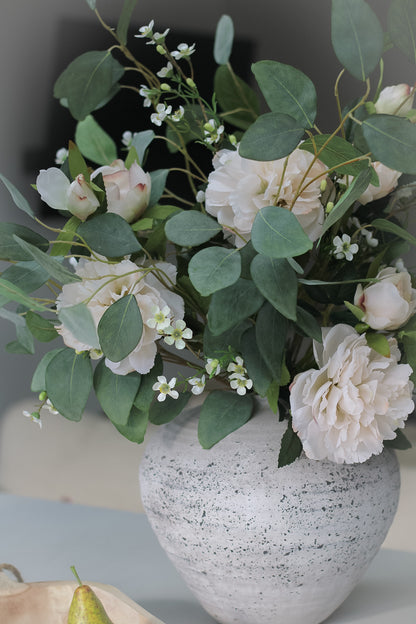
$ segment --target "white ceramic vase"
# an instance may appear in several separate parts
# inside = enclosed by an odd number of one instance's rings
[[[387,449],[363,464],[341,465],[330,462],[309,460],[303,455],[288,467],[277,468],[280,441],[286,427],[263,405],[248,423],[209,450],[201,449],[197,439],[198,408],[189,409],[171,423],[158,428],[149,441],[140,469],[142,499],[148,518],[162,546],[206,611],[223,624],[319,624],[345,600],[362,576],[383,542],[397,509],[400,484],[399,468],[395,453]]]

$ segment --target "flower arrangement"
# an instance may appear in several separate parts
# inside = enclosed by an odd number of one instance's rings
[[[127,33],[135,1],[125,0],[116,29],[104,23],[93,0],[86,0],[110,36],[109,50],[88,52],[75,59],[56,80],[54,94],[78,122],[74,139],[57,152],[56,165],[40,171],[34,186],[43,201],[62,215],[63,225],[57,229],[41,223],[17,188],[1,176],[16,205],[32,219],[33,227],[1,222],[0,257],[9,264],[0,277],[1,316],[15,325],[18,339],[7,347],[12,352],[33,352],[33,338],[46,342],[61,337],[64,343],[46,353],[36,368],[30,388],[39,395],[39,405],[28,416],[40,423],[41,409],[48,407],[72,420],[80,420],[92,388],[102,408],[120,433],[136,443],[143,440],[148,422],[163,424],[178,416],[192,395],[203,395],[198,435],[201,445],[207,449],[252,418],[255,395],[263,397],[287,427],[279,454],[279,465],[289,464],[304,451],[308,457],[349,463],[362,462],[388,445],[405,448],[409,445],[401,430],[414,407],[412,395],[416,354],[416,290],[401,258],[416,241],[405,220],[416,199],[416,112],[413,108],[415,85],[383,85],[383,56],[393,45],[415,61],[416,3],[412,0],[394,0],[390,6],[387,38],[376,15],[364,0],[333,0],[331,18],[333,50],[341,65],[333,93],[340,123],[328,134],[316,126],[317,98],[313,83],[301,70],[277,61],[259,61],[251,66],[257,87],[250,86],[234,73],[230,61],[233,39],[233,20],[224,14],[217,26],[213,54],[218,66],[211,100],[203,99],[194,78],[193,63],[198,51],[194,44],[183,43],[170,51],[168,31],[156,33],[153,20],[134,35],[153,47],[161,68],[155,73],[134,57],[127,46]],[[138,84],[129,87],[149,119],[149,130],[124,132],[120,147],[94,119],[94,112],[117,94],[127,71],[135,72]],[[165,142],[168,152],[183,156],[183,167],[146,171],[146,158],[155,143]],[[352,102],[341,102],[339,86],[346,71],[362,83],[362,95]],[[168,188],[174,175],[183,180],[183,198]],[[205,172],[197,156],[209,149],[213,164]],[[176,368],[173,377],[164,368],[164,362]],[[12,301],[17,309],[3,307]],[[39,224],[49,235],[38,233]]]

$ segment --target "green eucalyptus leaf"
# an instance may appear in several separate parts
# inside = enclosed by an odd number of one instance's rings
[[[214,219],[196,210],[186,210],[175,215],[166,222],[165,228],[165,232],[168,239],[175,244],[186,247],[191,247],[200,245],[206,242],[215,236],[218,232],[222,231],[222,226]]]
[[[297,120],[287,114],[274,112],[264,114],[257,118],[244,134],[241,140],[239,150],[240,155],[244,158],[261,161],[271,161],[286,157],[297,147],[304,133],[304,129]]]
[[[127,295],[122,297],[106,309],[100,320],[97,328],[100,345],[105,356],[112,362],[119,362],[132,352],[139,342],[142,335],[143,327],[143,323],[140,311],[136,299],[134,295]]]
[[[47,366],[45,374],[45,389],[50,400],[57,411],[63,416],[73,421],[80,421],[84,410],[92,387],[93,379],[92,369],[90,359],[86,353],[77,353],[73,350],[69,348],[64,348],[56,353]]]
[[[293,430],[291,421],[289,421],[287,428],[282,438],[278,461],[278,466],[279,468],[290,464],[294,462],[300,455],[303,449],[302,444],[298,436]]]
[[[23,249],[14,238],[15,235],[21,239],[32,244],[38,248],[46,251],[49,246],[48,240],[39,234],[24,226],[12,223],[0,223],[0,259],[11,261],[33,261],[32,255]]]
[[[54,356],[63,350],[60,347],[47,352],[42,358],[38,364],[33,375],[30,388],[32,392],[39,393],[46,390],[46,383],[45,376],[47,367]]]
[[[70,252],[75,235],[75,233],[81,221],[78,217],[72,216],[65,224],[60,232],[56,238],[56,242],[53,243],[50,253],[51,256],[64,256],[69,254]]]
[[[279,380],[281,376],[288,323],[287,319],[276,310],[270,303],[266,302],[257,314],[256,327],[256,339],[258,347],[262,357],[266,363],[273,378]]]
[[[123,425],[115,425],[116,429],[127,439],[132,442],[140,444],[144,441],[145,434],[147,429],[148,421],[148,413],[133,406],[130,413],[127,424]]]
[[[282,258],[298,256],[306,252],[312,248],[312,243],[300,225],[293,213],[280,206],[269,206],[261,209],[257,214],[254,220],[251,233],[251,241],[253,246],[257,252],[271,258]]]
[[[11,283],[21,291],[27,294],[35,291],[41,287],[48,279],[49,276],[47,272],[34,261],[29,261],[25,262],[21,262],[11,265],[2,273],[1,278]],[[4,305],[10,299],[0,296],[0,306]]]
[[[151,190],[149,202],[149,207],[154,206],[158,202],[162,195],[165,189],[167,178],[169,173],[169,169],[161,169],[150,172],[151,180]]]
[[[207,325],[205,328],[203,338],[203,349],[205,357],[214,358],[218,359],[229,353],[230,349],[238,353],[241,353],[241,344],[242,336],[252,325],[251,321],[245,320],[235,325],[232,329],[231,329],[217,336],[211,333]]]
[[[143,215],[144,218],[150,218],[156,220],[165,220],[172,215],[179,212],[182,212],[182,209],[176,206],[163,204],[163,205],[157,204],[147,209]]]
[[[214,78],[214,90],[220,106],[222,110],[222,118],[227,122],[243,130],[247,130],[260,113],[259,99],[255,91],[233,72],[231,68],[227,65],[222,65],[217,68]]]
[[[93,318],[89,309],[86,304],[81,303],[66,307],[61,307],[58,312],[58,317],[60,321],[73,335],[79,341],[90,348],[100,349],[100,344],[98,340],[97,332]]]
[[[125,45],[127,41],[127,34],[131,19],[137,0],[124,0],[123,6],[118,22],[116,30],[116,34],[123,45]]]
[[[103,358],[97,366],[94,373],[93,381],[95,393],[102,408],[114,425],[127,425],[132,407],[141,382],[141,377],[136,371],[127,375],[118,375],[113,373],[106,365]]]
[[[214,391],[207,396],[201,408],[200,416],[198,426],[198,438],[202,448],[209,449],[225,437],[245,424],[252,417],[253,403],[252,396],[248,395],[240,396],[236,393],[224,391]]]
[[[316,341],[320,343],[322,342],[322,331],[321,327],[315,317],[310,313],[299,306],[297,308],[297,315],[296,324],[298,328],[302,331],[304,335],[311,338]]]
[[[9,192],[13,200],[15,205],[21,210],[27,214],[32,218],[36,218],[28,202],[18,189],[4,176],[0,173],[0,179],[3,183]]]
[[[241,353],[244,360],[244,365],[246,366],[249,378],[252,379],[255,391],[261,396],[266,396],[268,388],[272,382],[273,377],[259,350],[256,340],[256,331],[254,327],[250,327],[242,336],[241,341]]]
[[[274,414],[279,414],[279,404],[278,404],[280,393],[280,381],[274,378],[268,389],[266,395],[269,406],[271,410]]]
[[[26,314],[26,323],[28,328],[32,334],[38,341],[43,342],[49,342],[55,339],[58,335],[58,334],[53,323],[47,319],[34,312],[29,310]]]
[[[373,154],[375,159],[380,161],[387,166],[403,173],[416,174],[416,125],[405,118],[392,115],[378,114],[374,114],[366,118],[362,123],[362,129],[364,137],[368,144]]]
[[[234,29],[233,22],[230,16],[226,15],[222,15],[217,25],[214,43],[214,59],[218,65],[223,65],[228,63],[232,49],[234,34]]]
[[[321,236],[339,220],[342,218],[347,211],[363,193],[369,185],[372,175],[370,166],[362,170],[349,186],[347,190],[342,195],[325,220]]]
[[[316,114],[317,97],[314,84],[303,72],[289,65],[275,61],[265,60],[253,64],[252,69],[261,90],[271,111],[285,114],[295,119],[302,128],[308,128],[314,125]]]
[[[98,124],[92,115],[88,115],[82,120],[77,123],[75,134],[75,140],[83,156],[95,163],[99,165],[108,165],[117,159],[117,148],[115,143],[108,133]]]
[[[2,304],[13,301],[25,306],[30,309],[35,310],[41,311],[45,311],[47,308],[43,305],[39,303],[28,295],[21,289],[12,283],[0,277],[0,299]]]
[[[148,147],[156,136],[154,130],[145,130],[133,134],[132,145],[136,150],[138,158],[138,164],[143,165],[145,154]]]
[[[386,219],[379,218],[374,220],[371,224],[371,226],[381,231],[387,232],[405,240],[413,245],[416,245],[416,237],[406,230],[395,223],[391,222]]]
[[[113,213],[105,213],[96,215],[79,225],[77,232],[95,252],[110,258],[120,257],[140,251],[141,247],[134,234],[129,224],[120,215]]]
[[[240,275],[241,271],[241,259],[239,254],[236,250],[232,250],[221,247],[210,247],[200,251],[193,256],[188,266],[189,272],[189,276],[193,285],[201,295],[207,296],[236,282]]]
[[[14,239],[28,255],[32,257],[36,262],[48,272],[49,276],[63,284],[65,284],[80,281],[81,278],[74,273],[62,266],[61,262],[42,251],[33,245],[14,235]]]
[[[383,51],[384,39],[383,30],[376,15],[369,5],[363,0],[332,0],[331,29],[332,46],[338,59],[345,68],[358,80],[365,81],[369,75],[379,63]]]
[[[69,109],[73,117],[79,121],[83,119],[100,105],[113,90],[115,85],[124,74],[124,68],[117,60],[113,58],[110,51],[90,51],[83,54],[70,63],[55,83],[54,90],[54,96],[59,99],[67,99]]]
[[[357,176],[363,169],[368,169],[370,164],[369,158],[348,164],[343,164],[348,161],[363,157],[363,154],[350,143],[344,139],[338,136],[333,136],[326,134],[321,134],[307,139],[300,145],[300,149],[305,150],[315,155],[319,152],[318,158],[329,168],[343,175]],[[375,168],[371,168],[372,176],[371,183],[375,185],[379,184],[378,177],[374,169]]]
[[[264,298],[252,280],[239,278],[235,283],[228,287],[212,294],[207,317],[209,330],[215,335],[219,335],[232,328],[241,321],[256,313],[263,303]]]
[[[251,275],[254,282],[259,290],[268,301],[282,314],[287,318],[292,320],[296,320],[296,312],[298,284],[296,274],[286,259],[272,258],[259,254],[253,260],[251,264]]]
[[[157,425],[165,424],[171,421],[179,415],[183,411],[192,395],[191,392],[181,392],[176,400],[167,395],[163,402],[153,401],[149,410],[149,419],[152,424]]]
[[[16,325],[16,331],[17,339],[7,344],[5,348],[8,353],[19,354],[29,354],[33,355],[35,352],[34,341],[33,336],[25,324],[22,325],[24,326]]]
[[[388,32],[395,46],[401,50],[413,63],[416,63],[416,0],[393,0],[390,5],[388,15]]]

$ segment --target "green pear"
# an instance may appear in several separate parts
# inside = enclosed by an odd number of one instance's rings
[[[73,566],[71,569],[78,580],[79,586],[75,589],[69,611],[68,616],[68,624],[113,624],[106,612],[103,605],[91,587],[82,583]]]

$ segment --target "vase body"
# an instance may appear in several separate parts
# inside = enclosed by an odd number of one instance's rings
[[[303,455],[289,466],[278,468],[277,464],[281,438],[286,428],[263,404],[250,421],[209,450],[201,449],[197,437],[198,407],[189,409],[171,423],[158,428],[150,440],[140,467],[140,481],[143,504],[152,527],[164,549],[206,611],[222,624],[318,624],[331,614],[345,599],[359,581],[384,540],[397,508],[400,485],[399,467],[395,454],[388,449],[362,464],[340,465],[331,462],[309,460]]]

